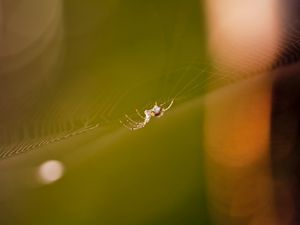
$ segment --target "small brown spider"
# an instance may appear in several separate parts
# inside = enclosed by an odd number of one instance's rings
[[[137,116],[138,115],[144,121],[138,122],[136,121],[131,118],[126,114],[125,116],[127,120],[127,124],[121,121],[120,122],[123,126],[133,131],[134,130],[140,129],[146,126],[150,121],[152,117],[161,117],[166,111],[170,109],[174,102],[174,98],[166,108],[165,108],[162,106],[166,104],[165,103],[158,105],[156,102],[155,104],[152,108],[144,111],[145,116],[142,116],[140,112],[136,109]]]

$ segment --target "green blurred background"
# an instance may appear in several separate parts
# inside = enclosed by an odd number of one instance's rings
[[[8,52],[1,62],[2,66],[1,77],[9,77],[2,84],[1,116],[2,120],[0,162],[0,224],[9,225],[97,224],[102,225],[187,225],[210,224],[207,209],[203,166],[202,145],[203,110],[201,96],[205,91],[207,80],[210,76],[206,50],[206,39],[203,3],[197,0],[178,1],[96,0],[37,1],[30,0],[22,13],[11,21],[23,21],[25,27],[34,27],[27,36],[28,41],[13,54]],[[156,100],[158,103],[169,102],[175,97],[174,106],[160,120],[154,120],[143,129],[131,133],[118,122],[127,114],[136,119],[135,109],[143,110],[151,108]],[[37,175],[38,167],[47,160],[58,160],[64,165],[65,173],[61,179],[48,185],[41,183]],[[2,11],[23,6],[24,0],[15,5],[4,4]]]

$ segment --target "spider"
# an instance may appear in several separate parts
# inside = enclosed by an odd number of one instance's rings
[[[152,117],[162,117],[165,112],[170,109],[174,102],[174,98],[166,108],[162,107],[167,103],[165,103],[158,105],[156,101],[155,105],[152,108],[144,111],[145,116],[142,116],[140,112],[136,109],[136,112],[137,114],[143,121],[138,122],[129,117],[127,114],[125,116],[127,120],[127,124],[121,121],[120,122],[122,125],[130,130],[137,130],[145,127],[150,121]]]

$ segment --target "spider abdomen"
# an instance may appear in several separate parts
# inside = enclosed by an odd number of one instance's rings
[[[157,117],[161,116],[162,112],[162,108],[161,107],[156,105],[156,106],[153,107],[152,111],[152,115],[156,117]]]

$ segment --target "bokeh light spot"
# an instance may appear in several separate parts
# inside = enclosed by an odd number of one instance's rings
[[[49,184],[58,180],[63,176],[64,172],[64,166],[60,161],[54,160],[50,160],[45,162],[40,166],[38,171],[39,177],[43,183]]]

